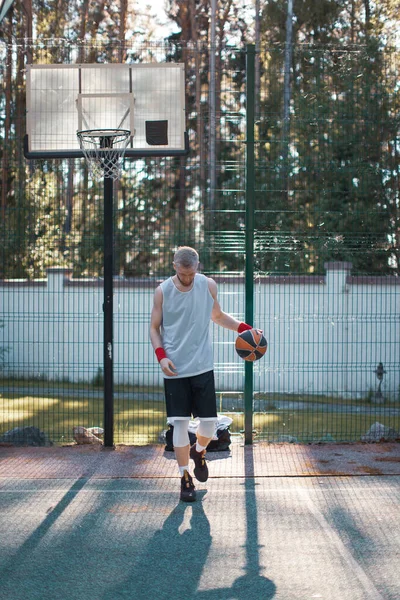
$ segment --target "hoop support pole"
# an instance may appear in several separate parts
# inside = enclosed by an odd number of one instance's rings
[[[103,306],[104,316],[104,424],[104,447],[114,447],[114,399],[113,366],[113,264],[114,260],[113,241],[113,178],[104,178],[104,302]]]

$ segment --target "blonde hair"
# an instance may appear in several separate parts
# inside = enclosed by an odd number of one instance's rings
[[[178,248],[174,255],[174,263],[179,266],[186,268],[197,267],[199,260],[199,256],[196,250],[188,246],[183,246]]]

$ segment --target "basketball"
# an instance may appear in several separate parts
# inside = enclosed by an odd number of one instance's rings
[[[235,348],[239,356],[246,361],[256,361],[263,357],[266,352],[268,344],[266,339],[260,331],[255,329],[251,329],[242,332],[238,336],[235,343]]]

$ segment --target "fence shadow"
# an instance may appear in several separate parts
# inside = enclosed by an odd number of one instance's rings
[[[276,590],[276,586],[274,582],[261,574],[262,568],[260,561],[260,547],[258,537],[258,523],[256,489],[256,483],[254,477],[254,459],[253,446],[245,447],[244,458],[245,478],[244,482],[246,530],[247,530],[245,547],[246,555],[245,575],[236,579],[231,587],[198,592],[194,599],[199,600],[270,600],[275,596]],[[232,515],[232,523],[233,525],[235,515]]]

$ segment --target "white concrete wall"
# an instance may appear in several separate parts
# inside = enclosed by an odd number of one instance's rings
[[[374,371],[378,363],[382,361],[387,372],[382,389],[386,397],[399,398],[400,373],[400,282],[394,277],[370,278],[350,277],[351,263],[327,263],[327,276],[289,276],[267,277],[255,281],[255,314],[254,325],[263,329],[270,345],[266,356],[254,365],[254,390],[279,393],[332,394],[347,397],[366,397],[378,384]],[[48,281],[0,281],[0,321],[5,325],[0,330],[0,347],[8,348],[2,375],[25,378],[32,377],[52,380],[91,381],[102,367],[103,295],[102,280],[70,280],[71,274],[67,269],[48,269]],[[138,281],[115,281],[114,310],[114,362],[115,382],[149,386],[162,384],[161,374],[148,338],[149,319],[156,282]],[[235,333],[211,325],[214,347],[217,389],[234,391],[244,389],[244,364],[234,350]],[[244,278],[217,277],[220,302],[224,310],[244,321]]]

